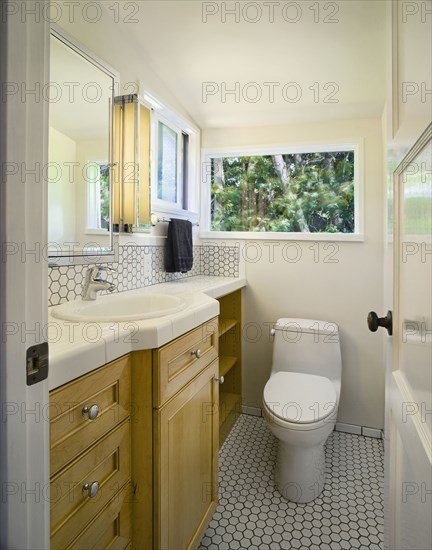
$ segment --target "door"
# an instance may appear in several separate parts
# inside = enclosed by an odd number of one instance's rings
[[[392,364],[387,375],[387,402],[388,414],[387,435],[389,439],[387,468],[388,496],[389,548],[394,549],[429,550],[432,546],[431,518],[432,514],[432,401],[431,397],[432,379],[432,292],[432,261],[432,224],[432,126],[431,124],[394,172],[394,243]]]
[[[0,315],[1,319],[0,368],[0,548],[20,549],[49,548],[49,441],[48,388],[47,379],[27,386],[27,349],[44,341],[47,316],[47,262],[44,244],[47,240],[46,206],[47,198],[44,170],[47,159],[48,104],[41,96],[44,85],[47,81],[49,24],[42,15],[48,2],[28,0],[24,3],[3,4],[0,37],[2,96],[0,104],[0,235],[2,256],[0,264]]]
[[[386,335],[386,415],[385,438],[385,548],[392,550],[419,550],[432,548],[431,505],[432,498],[431,379],[431,366],[432,306],[431,302],[432,224],[431,176],[432,162],[432,128],[430,124],[432,111],[431,76],[432,59],[431,16],[431,0],[407,2],[395,0],[388,4],[389,40],[388,57],[389,82],[385,126],[387,142],[388,208],[385,291],[388,308],[393,310],[393,336]]]

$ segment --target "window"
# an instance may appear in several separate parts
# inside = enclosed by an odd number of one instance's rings
[[[352,235],[360,233],[358,178],[358,146],[336,148],[297,150],[243,151],[232,153],[207,153],[204,162],[204,184],[208,199],[206,207],[209,211],[207,225],[213,235],[217,232],[224,232],[224,237],[231,233],[276,233]]]
[[[198,221],[200,200],[200,133],[197,127],[174,110],[146,91],[143,91],[142,98],[143,103],[151,109],[151,136],[150,140],[151,174],[151,213],[165,218],[174,217],[187,218],[194,222]]]
[[[156,146],[154,152],[157,159],[156,190],[156,205],[166,210],[179,209],[184,210],[188,210],[189,178],[190,174],[189,169],[192,162],[194,162],[190,155],[189,141],[190,135],[168,119],[163,118],[156,113],[155,117],[157,121],[156,128],[157,135],[155,136],[154,143]]]
[[[109,230],[110,196],[110,188],[109,165],[108,161],[93,161],[88,163],[87,167],[88,187],[88,229]]]
[[[178,174],[179,170],[178,147],[178,136],[177,132],[159,120],[158,128],[158,199],[174,203],[178,203]]]

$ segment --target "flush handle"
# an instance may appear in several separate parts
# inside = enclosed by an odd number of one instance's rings
[[[191,355],[194,355],[198,360],[201,357],[202,353],[200,349],[196,349],[198,350],[193,350],[191,351]]]
[[[94,498],[98,494],[99,488],[99,482],[95,481],[91,483],[85,483],[82,488],[82,491],[83,495],[87,496],[90,498]]]
[[[82,411],[82,415],[89,420],[95,420],[99,414],[100,410],[99,406],[96,404],[94,404],[90,406],[87,405],[83,407]]]
[[[392,335],[393,324],[392,317],[392,312],[388,311],[386,317],[379,318],[377,314],[373,311],[368,314],[367,320],[368,326],[370,331],[375,332],[381,327],[386,328],[389,335]]]

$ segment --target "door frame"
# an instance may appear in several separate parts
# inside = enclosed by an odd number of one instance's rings
[[[45,175],[48,157],[48,103],[43,96],[43,87],[49,79],[49,24],[45,16],[48,0],[28,0],[24,3],[13,3],[17,13],[10,13],[1,20],[1,80],[8,85],[2,91],[1,111],[0,181],[0,228],[2,255],[0,266],[0,311],[2,334],[0,357],[0,391],[1,407],[0,430],[0,470],[1,484],[0,513],[0,547],[11,549],[49,548],[49,437],[48,384],[47,379],[31,386],[26,384],[26,349],[46,339],[48,262],[45,253],[47,241],[47,183]]]

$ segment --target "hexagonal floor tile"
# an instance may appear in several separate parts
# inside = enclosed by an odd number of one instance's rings
[[[341,550],[351,548],[359,548],[366,550],[379,550],[383,545],[383,444],[381,440],[333,431],[326,444],[326,482],[323,493],[313,503],[297,504],[284,500],[274,486],[273,474],[277,453],[277,441],[269,430],[264,419],[260,417],[241,415],[220,451],[220,490],[222,499],[201,542],[200,550],[222,549],[221,543],[229,543],[229,550],[249,548],[270,549],[316,548]]]

